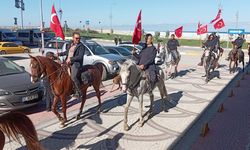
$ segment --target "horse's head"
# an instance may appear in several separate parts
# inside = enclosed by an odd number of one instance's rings
[[[31,76],[31,82],[34,83],[38,81],[45,73],[44,71],[46,70],[41,66],[41,62],[38,57],[36,57],[29,55],[31,60],[30,60]]]
[[[137,77],[140,72],[139,72],[137,67],[135,63],[131,60],[128,60],[123,63],[124,64],[119,64],[120,68],[120,73],[122,84],[122,88],[123,92],[126,92],[129,86],[133,84],[133,80],[135,77],[136,75]]]

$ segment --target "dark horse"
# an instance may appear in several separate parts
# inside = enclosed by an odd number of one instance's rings
[[[213,72],[215,68],[216,68],[219,56],[217,59],[215,56],[214,52],[208,48],[204,46],[202,47],[205,48],[205,55],[203,59],[203,61],[205,72],[205,77],[206,77],[205,81],[208,82],[210,78],[211,73],[211,69]]]
[[[233,50],[230,52],[229,57],[229,62],[230,60],[229,65],[229,69],[230,73],[235,72],[238,66],[238,62],[241,63],[242,61],[243,69],[242,69],[244,73],[244,64],[245,66],[244,61],[244,53],[243,51],[238,49],[237,51],[237,47],[233,42]]]
[[[21,134],[24,138],[28,150],[41,150],[43,149],[38,140],[37,133],[34,126],[32,122],[25,114],[14,112],[9,112],[11,113],[2,114],[4,115],[0,116],[0,150],[2,150],[4,146],[5,142],[5,138],[4,133],[10,138],[10,137],[21,144],[21,142],[19,134]]]
[[[66,111],[67,98],[72,94],[74,93],[74,84],[69,74],[65,65],[61,65],[48,58],[40,56],[35,56],[37,57],[30,56],[31,60],[30,64],[31,70],[31,74],[32,82],[36,82],[41,78],[45,76],[48,78],[51,88],[54,94],[54,98],[52,106],[52,110],[56,115],[61,123],[62,127],[66,126],[65,125],[65,122],[67,122]],[[93,80],[92,84],[97,96],[99,105],[98,107],[98,111],[100,111],[101,105],[100,90],[99,90],[101,82],[103,69],[101,64],[96,64],[98,65],[88,65],[82,68],[80,72],[78,73],[79,75],[79,79],[81,82],[81,73],[85,70],[89,72],[92,80]],[[78,114],[76,118],[79,119],[82,112],[83,107],[86,100],[86,94],[87,90],[90,85],[88,84],[82,84],[81,86],[82,96],[80,109]],[[63,117],[58,113],[56,108],[59,100],[60,98],[62,106]]]

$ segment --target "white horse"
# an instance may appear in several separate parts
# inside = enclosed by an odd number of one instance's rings
[[[167,49],[165,57],[165,68],[166,78],[168,78],[168,76],[173,77],[173,78],[176,77],[176,76],[178,72],[177,67],[178,69],[178,65],[180,61],[181,57],[180,53],[177,51],[172,51],[171,53],[171,51]],[[172,69],[173,65],[175,69],[173,75],[172,73]],[[177,56],[176,60],[175,62],[174,57],[173,55]]]
[[[160,93],[162,101],[162,108],[165,109],[165,102],[168,98],[167,91],[164,82],[164,75],[163,71],[159,67],[159,78],[157,83],[152,88],[148,87],[150,86],[148,78],[145,73],[145,72],[138,68],[134,61],[130,60],[126,60],[122,65],[119,66],[121,67],[120,72],[122,83],[122,88],[123,92],[127,92],[127,100],[125,108],[124,119],[124,130],[128,131],[129,127],[127,121],[128,109],[130,105],[133,98],[136,97],[139,101],[139,107],[140,111],[139,124],[140,128],[143,124],[143,95],[147,92],[150,96],[150,107],[149,111],[151,114],[152,110],[152,104],[154,99],[153,90],[156,86],[158,86]]]

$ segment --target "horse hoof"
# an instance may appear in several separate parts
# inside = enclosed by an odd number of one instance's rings
[[[80,115],[77,115],[76,118],[76,120],[79,120],[80,119]]]
[[[141,121],[138,123],[138,127],[142,127],[143,126],[143,122]]]
[[[65,127],[65,123],[63,122],[61,122],[60,127],[60,128],[64,128]]]
[[[129,130],[129,126],[126,124],[124,124],[124,130],[127,131]]]

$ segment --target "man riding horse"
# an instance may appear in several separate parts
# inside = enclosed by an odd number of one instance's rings
[[[69,49],[68,49],[64,52],[59,53],[58,56],[65,56],[66,54],[66,64],[70,67],[71,73],[70,73],[73,83],[74,81],[76,91],[78,92],[78,96],[81,97],[82,97],[82,93],[80,87],[81,84],[78,78],[78,73],[80,68],[82,67],[83,63],[83,59],[85,51],[85,47],[80,41],[80,35],[78,32],[74,32],[73,35],[73,41],[71,44]]]
[[[153,36],[150,34],[146,34],[145,40],[146,44],[146,46],[142,49],[140,53],[138,54],[134,51],[132,52],[134,56],[138,59],[138,64],[140,69],[145,71],[149,78],[150,84],[149,88],[153,88],[155,83],[157,82],[157,76],[156,72],[157,72],[155,64],[155,59],[157,52],[157,50],[153,44]]]
[[[212,52],[213,52],[214,55],[213,55],[215,58],[216,60],[219,56],[218,55],[218,51],[220,47],[220,43],[219,36],[216,36],[215,33],[211,33],[213,34],[210,34],[206,42],[204,43],[203,44],[203,48],[204,46]],[[203,60],[205,56],[205,51],[204,51],[201,58],[201,62],[197,65],[202,66],[203,66]]]
[[[180,45],[177,39],[175,39],[175,35],[173,34],[172,33],[171,38],[172,39],[168,40],[167,45],[167,50],[171,52],[174,62],[176,63],[179,56],[179,51],[178,53],[177,47],[181,46]]]
[[[233,41],[232,44],[236,46],[236,50],[235,48],[236,52],[237,53],[242,53],[242,48],[245,41],[244,37],[242,36],[244,35],[239,35],[238,38]],[[229,60],[232,52],[234,51],[232,49],[228,54],[228,58],[225,59],[228,60]]]

